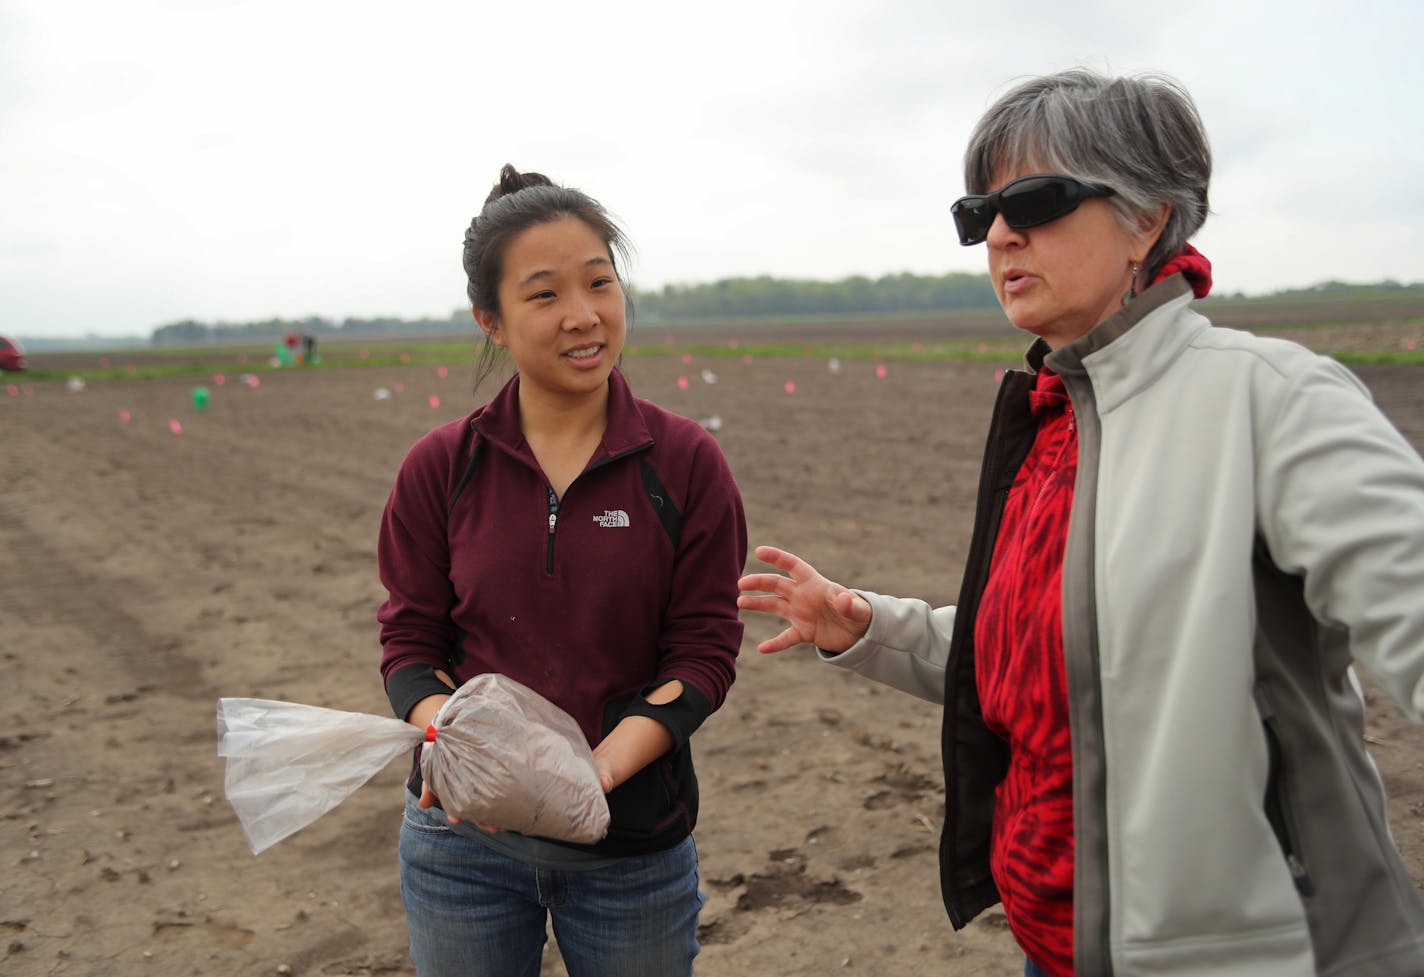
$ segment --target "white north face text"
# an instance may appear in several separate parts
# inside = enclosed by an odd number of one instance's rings
[[[593,516],[593,520],[604,528],[613,528],[630,527],[629,515],[624,510],[605,510],[604,514]]]

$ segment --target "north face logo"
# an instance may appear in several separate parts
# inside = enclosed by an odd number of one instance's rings
[[[606,510],[602,515],[596,515],[591,518],[603,528],[625,528],[631,526],[628,514],[622,510]]]

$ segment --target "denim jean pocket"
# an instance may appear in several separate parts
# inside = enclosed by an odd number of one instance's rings
[[[403,817],[405,825],[415,831],[452,834],[452,828],[443,809],[438,807],[420,808],[417,799],[408,792]]]

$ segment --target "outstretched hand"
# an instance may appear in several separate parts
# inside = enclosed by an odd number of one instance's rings
[[[834,652],[844,651],[865,635],[870,623],[872,610],[866,601],[843,586],[822,576],[812,566],[793,554],[770,546],[758,546],[754,552],[757,558],[785,573],[750,573],[739,580],[738,608],[773,614],[787,621],[788,627],[779,634],[758,644],[761,653],[779,652],[803,642]]]

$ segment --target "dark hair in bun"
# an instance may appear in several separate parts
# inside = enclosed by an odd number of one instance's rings
[[[586,223],[607,245],[617,275],[622,283],[619,259],[627,261],[629,249],[626,237],[601,204],[579,190],[559,186],[542,174],[535,172],[520,172],[507,163],[502,169],[479,214],[472,221],[464,236],[463,265],[468,279],[467,294],[474,310],[499,314],[498,286],[502,276],[504,255],[510,240],[531,227],[571,217]]]

